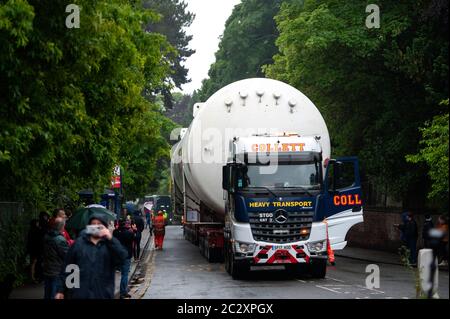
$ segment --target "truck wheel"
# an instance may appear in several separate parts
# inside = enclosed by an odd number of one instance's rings
[[[250,270],[250,265],[245,263],[235,261],[232,257],[230,264],[230,273],[232,277],[234,280],[243,279],[247,276]]]
[[[230,252],[228,248],[228,245],[226,245],[224,250],[224,257],[225,269],[228,274],[231,274],[231,266],[230,262],[231,260],[230,256]]]
[[[325,259],[312,259],[311,262],[310,269],[312,277],[315,278],[321,279],[325,278],[327,269],[327,260]]]

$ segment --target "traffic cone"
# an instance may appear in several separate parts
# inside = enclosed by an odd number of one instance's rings
[[[331,247],[328,232],[328,223],[326,219],[325,218],[324,222],[326,226],[327,245],[327,251],[328,259],[331,265],[335,266],[335,257],[334,252]]]

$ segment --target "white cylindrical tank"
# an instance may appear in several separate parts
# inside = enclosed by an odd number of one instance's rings
[[[230,142],[234,137],[247,137],[256,133],[261,134],[266,133],[270,134],[287,132],[292,133],[297,133],[302,136],[320,136],[320,142],[322,149],[322,156],[324,160],[330,157],[330,141],[328,132],[324,119],[313,103],[303,94],[293,87],[282,82],[270,79],[258,78],[253,78],[235,82],[219,90],[205,102],[194,105],[194,118],[188,130],[173,148],[171,168],[174,185],[179,190],[190,188],[188,196],[203,204],[217,214],[218,219],[223,219],[224,209],[224,203],[222,185],[222,166],[226,164],[228,158]]]

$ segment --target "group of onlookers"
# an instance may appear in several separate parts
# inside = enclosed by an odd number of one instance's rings
[[[45,299],[80,298],[85,299],[114,298],[115,273],[118,269],[121,273],[120,290],[120,298],[130,298],[128,280],[132,259],[136,262],[141,258],[141,243],[142,233],[146,226],[145,222],[140,211],[128,212],[124,208],[122,217],[115,223],[110,223],[104,215],[94,214],[90,217],[86,228],[79,233],[75,240],[70,236],[65,227],[67,219],[71,216],[63,209],[55,209],[52,215],[45,212],[41,212],[38,219],[32,221],[28,232],[27,250],[30,257],[30,276],[33,282],[44,282],[44,295]],[[75,280],[73,287],[67,285],[67,281]],[[74,279],[78,275],[78,282]]]
[[[424,248],[432,248],[437,254],[439,266],[444,266],[448,265],[448,241],[449,237],[448,218],[446,215],[440,215],[435,226],[434,223],[430,215],[426,215],[421,234]],[[419,231],[413,212],[404,212],[402,215],[402,224],[396,224],[395,226],[399,229],[401,234],[400,237],[402,244],[409,250],[409,263],[414,266],[417,264],[417,244],[419,237]],[[436,229],[440,235],[441,234],[439,239],[433,238],[430,230]]]

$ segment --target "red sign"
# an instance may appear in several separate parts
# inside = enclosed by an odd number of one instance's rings
[[[113,188],[120,188],[121,181],[120,180],[120,176],[113,176],[111,180],[112,189]]]
[[[119,166],[115,166],[112,178],[111,179],[111,187],[114,188],[120,188],[121,184],[120,169],[120,167]]]

